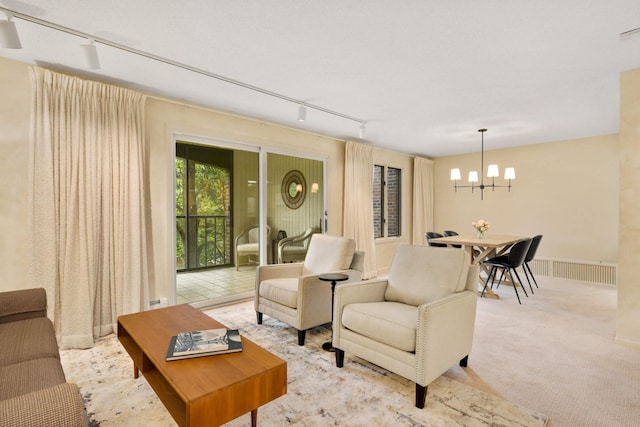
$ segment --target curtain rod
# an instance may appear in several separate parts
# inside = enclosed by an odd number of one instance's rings
[[[13,17],[75,36],[91,40],[95,42],[153,60],[202,75],[266,95],[322,112],[331,115],[366,125],[367,121],[316,105],[307,103],[303,101],[262,88],[192,66],[118,43],[87,33],[51,22],[9,9],[0,6],[0,11],[4,12],[8,17]]]

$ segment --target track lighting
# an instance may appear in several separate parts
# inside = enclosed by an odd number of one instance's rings
[[[7,14],[7,21],[0,21],[0,46],[11,49],[21,49],[22,47],[18,33],[15,24],[12,20],[12,15]]]
[[[632,29],[619,34],[620,39],[623,40],[630,39],[636,36],[640,35],[640,27],[638,28]]]
[[[362,122],[360,127],[359,128],[359,137],[360,139],[364,139],[366,135],[366,122]]]
[[[87,62],[87,68],[94,69],[100,69],[100,63],[94,42],[135,55],[163,63],[249,90],[299,105],[298,120],[302,121],[306,120],[306,110],[311,109],[347,120],[361,123],[360,130],[361,138],[363,138],[366,122],[361,119],[316,105],[303,102],[297,99],[246,83],[183,63],[147,52],[122,44],[68,27],[0,6],[0,11],[8,16],[8,21],[0,21],[0,46],[17,49],[22,48],[19,39],[14,23],[10,19],[15,18],[58,31],[77,36],[92,41],[87,45],[81,45]]]
[[[93,40],[89,40],[89,44],[85,44],[81,45],[84,54],[86,67],[88,69],[99,69],[101,68],[96,46],[95,45]]]
[[[306,119],[306,114],[307,110],[305,105],[301,103],[298,109],[298,121],[300,122],[304,122]]]

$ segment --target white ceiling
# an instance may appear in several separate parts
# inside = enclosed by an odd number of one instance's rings
[[[615,133],[619,131],[619,73],[640,66],[640,36],[621,41],[619,34],[640,26],[640,1],[636,0],[439,0],[226,0],[163,1],[159,0],[0,0],[0,6],[54,23],[346,115],[368,122],[365,141],[379,147],[431,157],[479,151],[480,141],[477,129],[486,127],[485,150]],[[98,43],[101,70],[85,71],[79,38],[15,18],[23,50],[0,48],[0,56],[74,72],[149,92],[343,139],[357,139],[359,123],[311,109],[304,124],[297,121],[298,105]]]

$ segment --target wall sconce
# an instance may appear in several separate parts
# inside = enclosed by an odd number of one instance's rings
[[[319,184],[317,183],[312,183],[311,190],[312,193],[317,193],[319,190]]]

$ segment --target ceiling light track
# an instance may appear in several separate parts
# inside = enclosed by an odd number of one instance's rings
[[[169,65],[202,75],[233,85],[292,103],[299,106],[304,105],[307,109],[311,109],[358,123],[362,126],[366,126],[367,121],[345,114],[284,95],[246,83],[173,60],[140,50],[87,33],[44,20],[6,8],[0,6],[0,11],[4,12],[8,17],[16,18],[72,35],[114,48]]]
[[[632,38],[632,37],[640,35],[640,27],[620,33],[619,37],[623,40]]]

